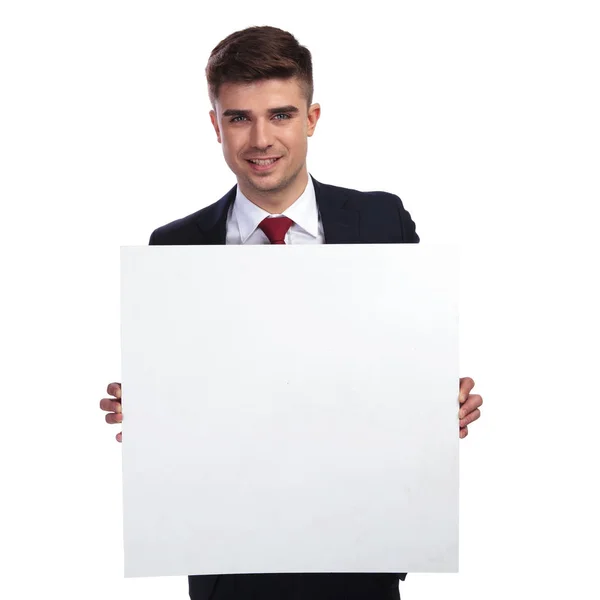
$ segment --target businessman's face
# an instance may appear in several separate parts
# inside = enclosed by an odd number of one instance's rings
[[[218,140],[222,145],[225,160],[236,176],[241,189],[245,194],[277,192],[293,187],[300,174],[306,174],[307,137],[312,136],[320,114],[318,103],[308,107],[304,91],[296,78],[286,79],[272,79],[249,83],[228,83],[221,86],[211,118]]]

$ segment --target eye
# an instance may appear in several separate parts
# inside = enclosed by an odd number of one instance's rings
[[[279,113],[275,115],[274,116],[275,120],[286,120],[291,118],[291,115],[287,113]],[[278,118],[281,117],[283,118]]]
[[[246,117],[242,115],[239,115],[234,117],[229,121],[232,123],[241,122],[238,120],[245,120],[246,118]]]

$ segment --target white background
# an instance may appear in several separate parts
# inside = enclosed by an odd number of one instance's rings
[[[363,4],[312,2],[291,4],[103,1],[3,2],[0,11],[0,165],[2,302],[0,340],[4,410],[1,436],[0,597],[16,600],[57,594],[66,599],[187,598],[186,578],[122,579],[121,446],[113,439],[120,427],[106,425],[98,404],[109,381],[119,380],[119,246],[147,243],[152,229],[215,201],[234,184],[209,124],[204,69],[210,51],[226,34],[252,24],[272,24],[292,31],[314,54],[315,100],[322,104],[322,118],[309,146],[309,170],[321,181],[349,187],[386,190],[400,195],[414,218],[423,242],[461,242],[461,373],[473,377],[484,399],[483,416],[461,443],[461,522],[460,573],[456,575],[410,575],[401,586],[402,599],[599,598],[598,566],[599,356],[597,204],[600,200],[599,21],[595,2],[370,2]]]

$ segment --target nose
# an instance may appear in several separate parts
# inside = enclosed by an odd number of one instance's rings
[[[272,137],[268,122],[262,119],[256,119],[252,125],[250,142],[253,147],[262,150],[266,150],[272,146]]]

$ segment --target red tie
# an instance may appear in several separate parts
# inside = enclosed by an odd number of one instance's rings
[[[258,226],[266,235],[272,244],[285,244],[285,235],[294,222],[287,217],[282,216],[280,217],[267,217]]]

